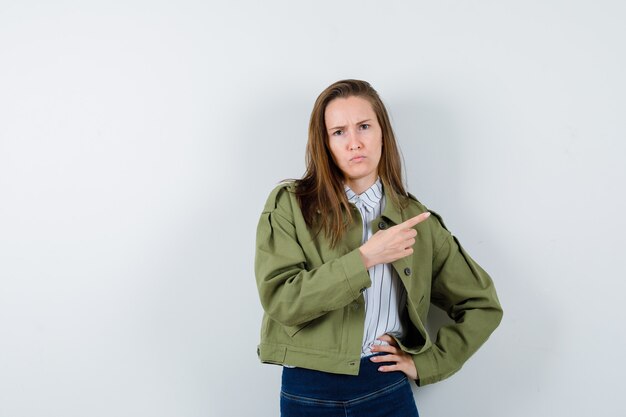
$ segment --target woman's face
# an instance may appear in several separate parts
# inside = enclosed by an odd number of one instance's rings
[[[372,106],[366,99],[355,96],[344,98],[336,98],[329,103],[325,110],[325,120],[330,149],[335,163],[342,171],[346,184],[355,192],[359,194],[366,190],[376,181],[378,174],[378,165],[381,157],[382,147],[382,131]]]

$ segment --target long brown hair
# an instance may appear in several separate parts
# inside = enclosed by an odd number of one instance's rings
[[[311,114],[306,152],[306,172],[302,178],[295,181],[297,198],[307,225],[318,232],[322,230],[331,242],[331,246],[335,246],[343,236],[347,226],[353,219],[348,200],[345,193],[343,182],[344,175],[334,161],[329,147],[325,119],[325,109],[333,99],[357,96],[369,101],[377,117],[382,133],[382,153],[378,168],[378,174],[381,179],[386,196],[399,207],[405,207],[407,194],[402,183],[402,168],[401,159],[387,111],[378,94],[368,82],[359,80],[349,79],[335,82],[324,90],[317,98]]]

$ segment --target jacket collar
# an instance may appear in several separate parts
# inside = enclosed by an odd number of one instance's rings
[[[399,224],[403,222],[402,210],[394,204],[393,200],[389,198],[385,198],[385,202],[381,216],[389,220],[394,224]],[[380,177],[379,177],[375,183],[367,190],[360,195],[362,196],[373,191],[372,195],[372,199],[376,198],[375,204],[378,204],[384,193],[384,187]],[[355,204],[357,195],[348,186],[344,184],[344,189],[349,202]],[[375,197],[376,194],[379,197]]]

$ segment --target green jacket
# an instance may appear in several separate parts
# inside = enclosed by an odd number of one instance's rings
[[[282,183],[269,194],[258,224],[256,240],[255,275],[261,303],[265,312],[262,323],[260,343],[257,352],[263,363],[283,364],[334,373],[358,375],[365,317],[363,291],[372,284],[359,252],[362,235],[362,222],[357,208],[353,206],[355,220],[349,227],[343,240],[333,249],[322,232],[315,236],[307,227],[295,196],[293,183]],[[487,273],[469,256],[446,228],[440,216],[428,209],[433,215],[415,227],[418,232],[413,254],[392,263],[406,289],[408,322],[405,337],[399,343],[401,348],[412,355],[419,376],[418,385],[425,385],[439,381],[458,371],[466,360],[482,345],[501,321],[502,312],[493,283]],[[372,233],[397,224],[428,210],[411,195],[408,207],[399,210],[389,198],[380,218],[374,219]],[[456,323],[440,328],[436,341],[432,341],[424,326],[431,303],[442,308]]]

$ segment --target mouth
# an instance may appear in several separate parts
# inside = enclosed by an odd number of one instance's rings
[[[360,162],[366,158],[365,156],[361,155],[357,155],[350,159],[350,162]]]

